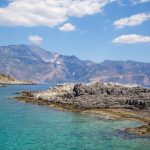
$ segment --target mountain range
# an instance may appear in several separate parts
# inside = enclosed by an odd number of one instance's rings
[[[37,46],[31,45],[10,45],[8,46],[0,46],[0,73],[10,74],[20,80],[31,80],[34,82],[48,82],[46,83],[53,82],[89,82],[93,81],[110,82],[114,82],[132,84],[139,84],[146,85],[150,84],[150,63],[139,62],[133,61],[116,61],[106,60],[101,63],[97,63],[90,61],[85,61],[81,60],[75,56],[65,56],[57,53],[53,53],[45,50]]]

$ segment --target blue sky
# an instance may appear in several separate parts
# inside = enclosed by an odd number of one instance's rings
[[[88,59],[97,62],[101,62],[106,59],[115,60],[130,60],[150,62],[150,0],[87,0],[83,1],[79,0],[74,1],[72,0],[6,0],[0,0],[0,45],[23,44],[36,44],[45,49],[54,52],[66,55],[75,55],[80,58],[85,60]]]

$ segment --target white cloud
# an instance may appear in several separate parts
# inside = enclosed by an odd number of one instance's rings
[[[81,17],[85,16],[86,15],[90,15],[104,11],[103,10],[104,6],[118,0],[11,0],[13,1],[9,2],[8,6],[3,8],[1,6],[0,11],[0,25],[3,26],[47,26],[52,27],[58,25],[67,21],[70,16]]]
[[[150,0],[131,0],[132,3],[135,4],[143,3],[150,2]]]
[[[59,30],[64,31],[75,31],[76,29],[77,28],[73,25],[69,23],[67,23],[65,24],[59,28]]]
[[[120,0],[117,1],[117,2],[119,6],[125,6],[125,5],[124,1]]]
[[[114,25],[118,28],[122,28],[126,26],[135,26],[141,24],[145,21],[150,19],[150,13],[148,14],[144,13],[140,13],[140,14],[133,15],[127,18],[123,18],[118,20],[114,22]]]
[[[145,36],[133,34],[129,34],[131,35],[124,35],[120,36],[113,40],[113,43],[120,43],[125,44],[140,43],[150,43],[150,36]]]
[[[41,43],[43,40],[44,39],[40,36],[36,35],[29,35],[28,39],[31,43],[39,45],[40,43],[41,45]]]

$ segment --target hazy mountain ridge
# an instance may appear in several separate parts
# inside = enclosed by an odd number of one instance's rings
[[[114,82],[124,83],[145,84],[150,84],[150,63],[146,63],[131,61],[113,61],[107,60],[101,63],[95,63],[91,61],[83,61],[74,56],[64,56],[56,53],[52,53],[44,50],[36,46],[20,45],[12,45],[8,46],[0,46],[0,72],[3,73],[10,74],[21,80],[31,80],[35,82],[51,82],[60,81],[65,82],[70,81],[87,82],[91,81]]]

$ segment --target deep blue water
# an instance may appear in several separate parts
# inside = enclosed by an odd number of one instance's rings
[[[19,102],[10,97],[14,97],[16,92],[22,90],[41,90],[46,89],[51,85],[34,85],[32,86],[9,86],[4,88],[0,88],[0,150],[150,150],[150,139],[142,138],[130,138],[129,135],[122,135],[122,133],[115,131],[118,129],[124,129],[125,127],[134,126],[138,125],[140,123],[129,121],[117,121],[107,120],[101,119],[91,115],[85,115],[77,113],[67,112],[44,106],[40,106],[31,104],[27,104]]]

